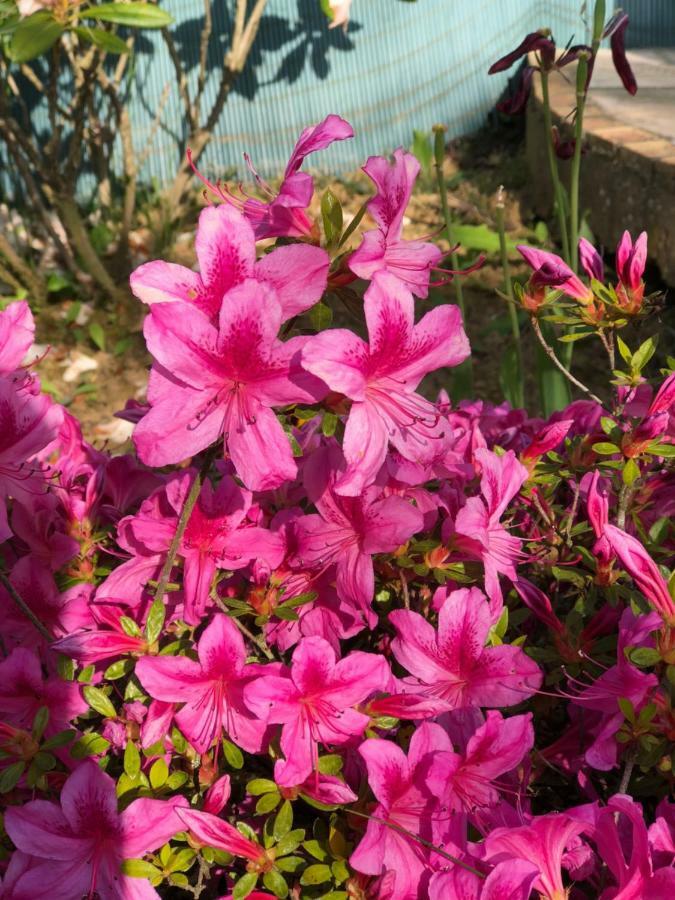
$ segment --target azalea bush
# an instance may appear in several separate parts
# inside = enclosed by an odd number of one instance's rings
[[[655,340],[630,348],[618,332],[652,308],[642,282],[647,236],[622,237],[613,276],[588,241],[579,246],[583,277],[552,253],[521,247],[532,273],[513,293],[551,357],[564,367],[539,325],[564,313],[582,325],[608,360],[607,390],[599,397],[574,378],[582,397],[545,421],[508,406],[430,396],[419,384],[432,372],[449,378],[471,353],[458,306],[429,300],[429,286],[453,277],[438,245],[403,237],[403,216],[420,166],[408,152],[368,159],[370,225],[358,232],[366,208],[348,224],[333,193],[324,193],[319,222],[309,212],[314,182],[301,168],[307,155],[353,135],[347,121],[331,116],[302,132],[277,192],[260,180],[258,198],[204,180],[211,203],[200,213],[196,241],[199,271],[156,260],[132,273],[131,291],[148,308],[143,332],[153,360],[145,405],[131,400],[119,415],[135,423],[134,452],[114,457],[87,444],[74,417],[40,390],[39,363],[21,364],[33,341],[34,323],[26,302],[11,303],[0,315],[1,450],[0,789],[3,799],[2,898],[62,900],[166,897],[445,900],[449,898],[662,898],[675,888],[675,807],[672,802],[675,727],[675,615],[673,555],[675,360],[655,362]]]

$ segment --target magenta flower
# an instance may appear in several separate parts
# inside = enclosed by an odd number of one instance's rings
[[[148,652],[149,646],[145,637],[127,634],[120,623],[120,618],[123,613],[121,608],[116,608],[106,603],[101,605],[91,604],[92,614],[97,627],[78,629],[53,643],[51,648],[85,665],[96,663],[108,659],[116,659],[131,655],[142,655]]]
[[[180,300],[194,304],[212,319],[217,319],[222,305],[230,290],[247,279],[270,285],[275,291],[282,310],[282,322],[301,313],[317,302],[325,289],[330,261],[326,252],[318,247],[300,243],[277,248],[256,262],[256,246],[253,228],[241,212],[229,205],[206,207],[200,214],[195,246],[201,273],[178,265],[159,260],[146,263],[131,273],[130,284],[133,293],[144,302],[150,304]]]
[[[252,490],[271,489],[295,477],[297,468],[292,455],[290,443],[271,407],[300,402],[313,402],[326,392],[321,382],[300,368],[300,353],[309,338],[299,336],[283,343],[276,338],[282,319],[282,311],[273,289],[248,279],[232,289],[221,311],[217,328],[198,308],[186,303],[155,304],[145,322],[144,334],[155,360],[147,393],[151,408],[135,428],[134,439],[140,458],[148,465],[159,466],[179,462],[210,446],[221,437],[242,481]]]
[[[596,249],[587,239],[583,237],[579,239],[578,246],[579,259],[581,264],[589,278],[594,279],[600,282],[604,282],[604,264],[602,258]]]
[[[436,443],[448,427],[434,405],[414,391],[425,374],[442,367],[459,365],[469,354],[469,344],[461,323],[458,307],[451,305],[439,306],[427,313],[418,324],[414,325],[414,302],[411,293],[391,275],[382,272],[376,276],[365,294],[364,305],[369,337],[369,344],[350,331],[341,329],[324,331],[309,340],[302,350],[302,366],[322,380],[333,390],[344,394],[353,401],[346,426],[343,447],[348,467],[335,487],[338,493],[355,497],[374,481],[386,457],[388,444],[393,444],[403,457],[417,463],[434,456]]]
[[[485,646],[492,619],[489,605],[481,591],[475,588],[456,590],[448,595],[440,610],[437,631],[418,613],[406,610],[394,610],[388,616],[398,635],[392,642],[392,650],[396,659],[415,678],[406,680],[418,692],[430,693],[452,703],[453,708],[479,706],[492,708],[513,706],[532,696],[541,684],[542,674],[537,665],[518,647],[505,644],[492,647]]]
[[[197,643],[198,661],[185,657],[164,656],[144,657],[136,664],[136,674],[143,687],[152,698],[169,703],[185,703],[175,716],[176,724],[198,753],[205,753],[225,732],[235,744],[250,752],[260,752],[265,740],[266,722],[251,714],[244,703],[244,690],[248,684],[269,670],[256,664],[246,665],[246,650],[242,635],[229,617],[219,614],[214,616]]]
[[[529,33],[517,47],[491,65],[487,74],[493,74],[508,70],[516,62],[532,52],[537,52],[548,65],[553,63],[556,47],[550,37],[550,32],[543,30]]]
[[[30,506],[35,494],[44,493],[47,487],[46,478],[39,463],[33,459],[57,437],[63,418],[63,408],[53,403],[48,396],[36,393],[31,381],[22,377],[16,380],[2,379],[0,385],[0,541],[6,541],[12,534],[7,517],[6,500],[11,497],[20,503],[24,501]],[[14,357],[10,351],[8,358],[10,364]]]
[[[385,659],[379,655],[355,651],[337,661],[332,646],[321,637],[306,637],[299,642],[294,651],[289,675],[265,674],[265,668],[259,677],[248,685],[244,694],[245,702],[259,719],[283,725],[280,744],[285,757],[284,765],[274,772],[279,785],[291,787],[304,782],[312,772],[318,773],[318,743],[338,747],[362,735],[370,722],[370,717],[353,708],[375,692],[387,689],[391,675]]]
[[[454,533],[445,529],[443,533],[444,541],[452,534],[453,547],[470,558],[481,560],[485,570],[485,590],[494,607],[494,614],[498,617],[502,604],[502,594],[499,578],[500,573],[513,581],[517,579],[516,566],[522,557],[522,541],[509,533],[500,520],[506,508],[519,491],[528,476],[527,469],[517,460],[512,450],[500,456],[482,447],[473,454],[482,471],[480,485],[482,497],[469,497],[457,514],[454,523]]]
[[[617,288],[617,294],[623,305],[630,311],[636,311],[641,307],[644,291],[644,283],[642,279],[647,259],[647,233],[642,231],[634,243],[628,231],[624,231],[616,251],[616,269],[619,280]]]
[[[453,897],[459,900],[527,900],[531,897],[532,885],[538,874],[538,868],[525,860],[511,859],[495,866],[485,880],[481,879],[465,869],[454,866],[446,872],[438,872],[433,875],[429,884],[429,900],[448,900]]]
[[[308,238],[315,235],[315,226],[306,213],[313,194],[313,180],[311,176],[299,171],[307,155],[330,146],[333,142],[353,138],[353,129],[345,120],[332,113],[319,123],[305,128],[298,139],[285,170],[280,189],[277,193],[258,175],[246,153],[244,157],[257,185],[268,199],[264,201],[247,195],[241,189],[242,197],[237,196],[228,186],[209,182],[193,167],[196,175],[215,196],[240,210],[253,227],[256,240],[278,236]]]
[[[181,830],[188,830],[193,838],[204,846],[212,847],[257,863],[264,863],[267,859],[264,848],[256,842],[246,837],[235,827],[212,813],[191,809],[183,808],[177,811],[177,816],[185,827]]]
[[[76,897],[99,897],[103,900],[119,900],[120,896],[149,900],[160,897],[149,883],[124,876],[120,868],[124,860],[138,858],[162,845],[183,828],[175,809],[188,804],[180,795],[167,801],[142,798],[133,801],[122,813],[118,813],[114,780],[91,761],[85,761],[69,776],[61,790],[60,805],[39,799],[28,802],[21,807],[9,807],[5,814],[5,827],[14,845],[33,858],[30,868],[20,878],[20,887],[37,898],[45,896],[45,885],[49,886],[49,900],[72,900]]]
[[[337,590],[339,598],[354,605],[372,626],[377,619],[371,608],[375,585],[372,557],[374,553],[391,552],[406,542],[415,533],[423,528],[422,514],[408,501],[396,496],[383,497],[381,489],[375,486],[365,489],[359,497],[344,497],[335,493],[335,478],[340,476],[341,455],[338,446],[334,444],[329,447],[315,452],[306,464],[304,471],[306,489],[319,514],[303,516],[297,523],[297,565],[323,568],[335,564],[337,571]]]
[[[312,771],[303,783],[287,788],[288,790],[297,791],[299,795],[308,797],[312,800],[325,805],[342,805],[356,802],[358,797],[341,778]],[[286,764],[284,760],[278,760],[275,764],[275,781],[280,784],[279,778],[283,778],[283,770]]]
[[[636,585],[651,605],[667,622],[675,623],[675,602],[671,596],[666,582],[655,563],[638,540],[615,526],[607,524],[604,529],[604,534],[612,549],[633,579]]]
[[[350,857],[350,865],[359,872],[375,876],[393,872],[392,896],[399,898],[419,898],[420,882],[430,862],[429,851],[411,838],[389,827],[386,822],[430,840],[433,836],[433,822],[443,830],[447,829],[447,813],[442,820],[438,808],[439,800],[427,786],[427,777],[438,755],[453,749],[449,738],[440,725],[425,723],[413,733],[407,756],[399,746],[391,741],[370,738],[361,744],[358,751],[366,764],[369,785],[378,802],[371,815],[380,821],[368,820],[367,831]]]
[[[497,805],[500,799],[499,789],[492,783],[499,777],[515,769],[533,746],[534,738],[531,713],[504,719],[499,711],[489,710],[483,725],[479,726],[469,740],[464,753],[448,752],[438,753],[428,779],[428,784],[435,796],[443,798],[446,805],[452,810],[470,812],[477,808]]]
[[[32,314],[27,301],[16,301],[8,305],[0,314],[0,374],[5,375],[15,371],[21,364],[23,359],[33,343],[35,332],[35,326]]]
[[[387,272],[398,280],[414,294],[422,298],[427,297],[431,269],[436,268],[442,256],[441,250],[433,244],[417,240],[406,240],[401,237],[404,213],[410,199],[414,183],[420,170],[420,164],[413,154],[399,148],[394,153],[392,162],[382,157],[370,157],[363,168],[378,189],[375,197],[369,201],[367,208],[379,228],[364,233],[361,245],[349,258],[349,267],[359,277],[370,280],[378,272]]]
[[[209,593],[217,567],[235,570],[243,568],[255,557],[275,564],[283,551],[279,536],[246,520],[252,497],[250,492],[243,490],[227,475],[215,489],[209,480],[204,483],[179,545],[178,553],[184,562],[184,619],[190,624],[200,624],[210,602]],[[147,581],[158,576],[177,528],[180,514],[196,473],[192,470],[171,478],[167,484],[144,502],[138,514],[124,519],[118,525],[118,542],[133,557],[113,571],[99,592],[99,597],[125,597],[129,604],[139,596],[140,590]]]
[[[528,826],[497,828],[489,834],[486,840],[486,860],[497,863],[518,860],[522,860],[537,866],[539,874],[533,886],[540,894],[543,900],[565,900],[568,895],[562,880],[561,868],[563,856],[567,847],[584,829],[584,825],[563,814],[555,813],[534,818]]]
[[[534,270],[529,283],[536,289],[547,287],[553,287],[584,303],[590,302],[593,297],[592,291],[577,277],[569,266],[559,257],[555,254],[525,245],[519,245],[517,249],[530,267]]]
[[[49,711],[47,734],[51,735],[68,728],[73,720],[87,711],[88,707],[82,696],[77,682],[66,681],[56,675],[44,676],[40,660],[36,653],[25,648],[17,647],[0,664],[0,715],[5,722],[30,731],[39,708],[46,707]]]

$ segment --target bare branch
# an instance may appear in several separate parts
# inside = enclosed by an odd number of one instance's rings
[[[201,112],[201,101],[207,78],[207,71],[209,43],[212,31],[212,25],[211,0],[204,0],[204,25],[202,29],[200,39],[199,62],[199,68],[196,97],[193,106],[193,117],[194,121],[199,121]]]
[[[167,28],[162,28],[161,33],[167,47],[176,74],[179,93],[184,107],[190,132],[193,132],[198,127],[198,123],[194,120],[192,103],[190,98],[186,74],[176,47],[170,32]]]

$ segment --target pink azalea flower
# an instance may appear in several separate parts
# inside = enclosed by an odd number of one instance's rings
[[[633,244],[629,231],[625,231],[617,247],[616,254],[616,268],[619,279],[617,294],[625,307],[632,311],[638,310],[642,303],[644,288],[644,283],[642,279],[647,259],[647,232],[642,232]]]
[[[399,281],[414,294],[422,298],[428,297],[430,270],[437,267],[443,254],[434,244],[416,240],[406,240],[401,237],[404,213],[410,199],[414,183],[420,170],[420,164],[413,154],[399,148],[394,153],[392,162],[382,157],[370,157],[363,168],[377,188],[377,194],[368,202],[368,209],[379,228],[364,233],[361,245],[349,258],[349,267],[358,276],[365,279],[372,279],[376,272],[387,272]]]
[[[254,231],[244,215],[231,205],[206,207],[200,214],[195,246],[200,267],[200,274],[179,265],[158,260],[146,263],[133,272],[130,279],[131,291],[143,302],[150,304],[180,300],[194,304],[212,319],[216,319],[230,289],[248,279],[273,286],[282,309],[282,322],[306,310],[319,300],[325,288],[330,260],[326,252],[320,248],[303,244],[294,244],[277,248],[257,261]]]
[[[252,225],[257,240],[282,236],[288,237],[311,238],[315,236],[316,226],[309,218],[306,211],[311,202],[313,191],[313,180],[311,176],[299,171],[307,155],[330,146],[333,142],[353,137],[353,129],[345,120],[333,113],[319,123],[305,128],[298,139],[285,170],[279,191],[275,192],[257,173],[246,154],[244,158],[258,186],[268,199],[264,201],[245,195],[242,189],[242,198],[235,195],[228,186],[209,182],[193,167],[195,173],[210,191],[221,200],[238,208]]]
[[[335,492],[335,473],[340,471],[341,458],[337,445],[315,452],[304,467],[306,491],[320,514],[303,516],[297,523],[297,562],[304,567],[337,565],[337,595],[343,600],[354,605],[372,626],[377,619],[371,608],[375,584],[372,556],[376,553],[391,552],[403,544],[416,532],[422,529],[422,515],[407,501],[397,496],[383,497],[380,489],[374,486],[364,490],[359,497],[342,497]]]
[[[101,605],[91,603],[91,613],[97,627],[91,628],[79,629],[54,642],[51,648],[85,665],[94,664],[103,660],[118,659],[126,656],[143,655],[149,651],[148,640],[143,636],[130,635],[124,630],[120,622],[122,610],[109,604]]]
[[[0,664],[0,716],[11,725],[30,730],[39,709],[45,706],[49,711],[47,735],[54,734],[69,727],[72,720],[86,712],[88,707],[82,696],[77,682],[66,681],[55,675],[44,676],[40,660],[36,653],[25,648],[17,647]]]
[[[283,795],[293,799],[298,795],[305,796],[316,802],[325,805],[342,805],[356,802],[358,797],[341,778],[316,772],[312,772],[301,784],[281,788]],[[276,760],[274,773],[275,781],[280,784],[279,778],[283,778],[284,761]]]
[[[615,526],[609,524],[604,527],[604,534],[612,549],[633,579],[637,587],[649,602],[667,622],[675,623],[675,603],[671,596],[666,582],[655,563],[638,540]]]
[[[436,407],[414,391],[425,375],[441,367],[458,365],[469,355],[469,344],[463,329],[458,307],[451,305],[439,306],[427,313],[418,324],[414,325],[414,301],[409,291],[388,273],[377,274],[365,295],[364,306],[369,338],[369,344],[350,331],[342,329],[328,330],[309,339],[302,352],[302,365],[311,373],[324,380],[331,390],[343,393],[353,401],[346,426],[343,447],[348,467],[335,488],[341,494],[356,496],[375,479],[385,459],[390,442],[404,458],[421,462],[434,455],[434,444],[443,434],[446,427]]]
[[[454,866],[446,872],[438,872],[433,875],[429,884],[429,900],[449,900],[454,897],[458,900],[529,900],[533,883],[538,874],[538,868],[526,860],[513,860],[497,864],[484,881],[465,869]]]
[[[203,485],[180,542],[178,552],[184,563],[184,619],[190,624],[200,624],[210,602],[209,593],[217,567],[235,570],[245,567],[254,557],[276,563],[282,551],[281,542],[275,534],[246,520],[252,498],[251,493],[240,488],[230,476],[224,476],[215,489],[207,479]],[[99,596],[126,597],[130,604],[148,580],[158,577],[178,525],[179,517],[196,474],[191,470],[171,478],[168,483],[144,502],[138,514],[124,519],[118,525],[118,544],[134,555],[114,571],[99,591]]]
[[[579,239],[578,248],[579,257],[581,264],[589,278],[594,279],[600,282],[604,282],[604,264],[602,258],[596,249],[587,239],[583,237]]]
[[[482,560],[485,571],[485,590],[494,606],[494,615],[498,618],[502,604],[502,593],[498,574],[503,574],[513,581],[517,579],[516,566],[522,556],[522,540],[509,534],[499,520],[528,477],[527,469],[517,460],[512,450],[500,456],[486,449],[477,449],[474,456],[482,471],[480,483],[481,497],[469,497],[457,514],[452,535],[453,547],[470,558]],[[448,539],[450,533],[444,530],[444,540]]]
[[[566,900],[568,894],[563,884],[561,869],[562,859],[567,847],[577,835],[581,834],[584,829],[584,825],[563,814],[555,813],[534,818],[529,825],[512,828],[497,828],[488,835],[485,846],[487,860],[496,863],[518,860],[523,860],[537,867],[539,874],[533,886],[540,894],[543,900]]]
[[[197,643],[198,661],[182,656],[145,656],[136,663],[136,675],[147,693],[155,699],[170,703],[185,703],[175,717],[176,724],[198,753],[203,754],[225,733],[239,746],[249,752],[259,752],[265,741],[266,722],[251,714],[244,703],[245,687],[270,669],[256,665],[246,665],[246,650],[242,635],[229,617],[219,614],[214,616]]]
[[[430,865],[430,853],[425,847],[384,823],[389,823],[428,840],[433,837],[432,822],[441,818],[438,808],[439,800],[427,786],[427,778],[438,754],[452,749],[450,739],[438,724],[425,723],[413,733],[407,757],[401,748],[391,741],[370,738],[361,744],[358,751],[366,765],[369,785],[378,802],[370,815],[383,821],[368,821],[366,832],[350,858],[350,865],[359,872],[375,876],[391,871],[393,883],[391,897],[400,898],[421,898],[420,884]],[[439,827],[445,828],[445,821]]]
[[[0,374],[5,375],[10,373],[17,369],[32,345],[35,333],[35,326],[32,314],[27,301],[17,301],[9,304],[0,314]]]
[[[520,245],[516,247],[527,263],[534,271],[530,281],[535,289],[551,287],[561,290],[569,296],[586,304],[593,299],[593,293],[574,273],[570,267],[559,257],[555,254],[525,245]]]
[[[416,692],[423,691],[448,701],[456,708],[471,706],[504,707],[515,705],[532,696],[541,685],[542,675],[538,666],[518,647],[505,644],[492,647],[484,646],[491,624],[490,607],[481,591],[475,588],[457,590],[449,594],[440,610],[437,631],[418,613],[406,610],[395,610],[388,615],[398,635],[392,642],[392,650],[399,663],[415,677],[407,682],[414,686]]]
[[[6,501],[10,497],[19,502],[25,501],[30,504],[36,494],[46,492],[47,483],[40,464],[33,461],[34,457],[56,438],[63,418],[63,409],[52,402],[47,395],[35,393],[32,383],[22,377],[16,381],[3,378],[0,382],[0,487],[0,541],[8,540],[12,533],[7,518]]]
[[[133,801],[122,813],[118,813],[114,780],[91,761],[85,761],[69,776],[61,790],[60,805],[39,799],[28,802],[21,807],[8,807],[5,816],[5,827],[12,841],[21,851],[34,857],[29,869],[20,879],[22,889],[32,889],[34,897],[44,897],[45,884],[49,886],[49,900],[72,900],[76,897],[99,897],[103,900],[117,900],[121,897],[149,900],[160,897],[149,883],[124,876],[120,869],[123,860],[137,858],[161,846],[184,827],[176,814],[177,808],[188,804],[183,797],[175,797],[168,801],[141,798]]]
[[[208,812],[183,808],[176,811],[184,827],[183,831],[188,830],[193,838],[204,846],[212,847],[257,863],[264,863],[268,859],[264,848],[256,842],[246,837],[235,827],[224,820]]]
[[[486,720],[471,736],[463,753],[449,752],[438,753],[428,779],[428,783],[434,795],[444,799],[444,804],[454,811],[470,812],[476,808],[494,806],[500,801],[499,790],[493,783],[498,777],[514,770],[533,746],[534,738],[531,713],[504,719],[499,712],[491,710],[487,712]]]
[[[297,469],[289,441],[271,407],[300,402],[313,402],[325,393],[324,384],[300,368],[300,353],[309,338],[295,337],[283,344],[277,338],[283,312],[273,289],[248,279],[229,291],[227,303],[222,307],[217,328],[199,309],[188,303],[154,304],[152,314],[146,318],[144,331],[149,348],[155,359],[147,394],[152,407],[136,427],[133,437],[141,460],[149,465],[158,466],[179,462],[210,446],[221,437],[242,481],[251,490],[271,489],[295,477]]]
[[[306,637],[301,640],[294,650],[290,672],[287,676],[275,673],[263,674],[245,688],[244,700],[256,716],[283,725],[280,745],[285,757],[284,765],[274,772],[279,785],[291,787],[304,782],[312,772],[317,772],[319,742],[327,746],[341,746],[364,733],[370,722],[370,717],[352,708],[367,699],[370,694],[387,689],[391,674],[383,656],[356,651],[352,652],[338,661],[331,645],[321,637]]]

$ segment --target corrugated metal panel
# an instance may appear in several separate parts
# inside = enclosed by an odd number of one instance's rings
[[[626,43],[628,47],[638,48],[655,47],[675,47],[675,0],[621,0],[618,4],[630,17],[630,23],[626,35]]]
[[[413,128],[427,128],[439,121],[448,125],[450,137],[466,133],[480,126],[506,84],[508,73],[489,77],[486,71],[492,61],[518,44],[527,31],[549,25],[562,45],[574,33],[576,41],[586,37],[579,13],[580,0],[419,0],[418,4],[389,0],[355,0],[348,34],[328,29],[317,0],[270,0],[251,59],[228,101],[200,167],[214,176],[233,172],[245,177],[241,154],[247,150],[263,175],[279,174],[297,135],[305,125],[336,111],[355,125],[356,140],[343,142],[311,159],[312,168],[341,173],[356,169],[370,154],[387,152],[399,144],[409,145]],[[147,157],[141,175],[169,182],[185,149],[187,135],[173,68],[159,33],[145,32],[138,42],[130,109],[137,149]],[[181,56],[190,61],[190,76],[196,78],[202,4],[197,0],[167,0],[162,4],[177,18],[174,33]],[[205,108],[215,96],[222,50],[212,45]],[[213,0],[214,33],[227,31],[231,2]],[[41,109],[34,113],[41,128],[45,123]]]

